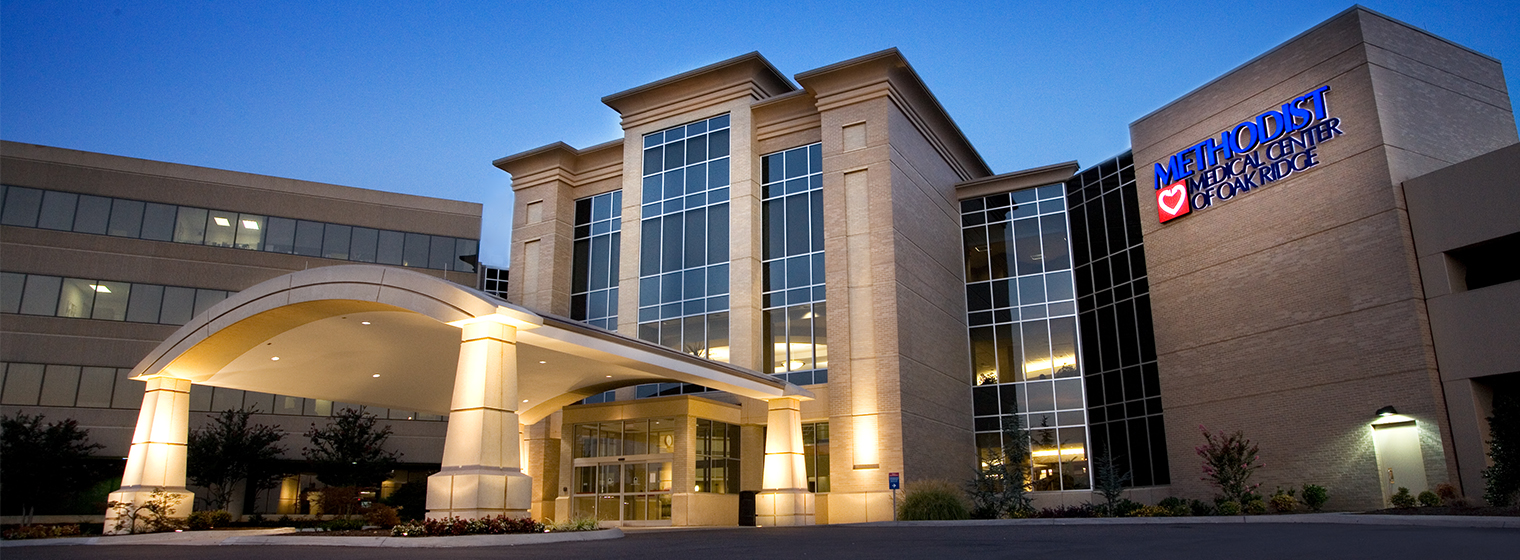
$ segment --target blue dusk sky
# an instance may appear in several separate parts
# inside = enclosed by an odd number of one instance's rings
[[[751,51],[759,51],[787,76],[889,47],[898,47],[997,173],[1071,160],[1087,165],[1128,149],[1127,124],[1351,6],[1347,3],[1178,0],[1170,2],[712,2],[696,4],[658,2],[169,2],[0,0],[0,139],[483,203],[483,262],[506,264],[512,199],[509,176],[491,166],[491,160],[556,141],[582,148],[621,136],[617,114],[598,100],[603,96]],[[1508,63],[1507,88],[1520,90],[1520,1],[1371,1],[1366,6]]]

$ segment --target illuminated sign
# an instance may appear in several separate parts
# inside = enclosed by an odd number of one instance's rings
[[[1283,104],[1280,109],[1271,109],[1225,130],[1217,138],[1208,138],[1171,156],[1168,160],[1154,165],[1158,220],[1163,223],[1226,200],[1319,165],[1317,145],[1341,136],[1340,119],[1329,116],[1326,95],[1331,87],[1323,86]]]

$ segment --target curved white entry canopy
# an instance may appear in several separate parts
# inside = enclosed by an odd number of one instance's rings
[[[266,281],[229,297],[186,324],[145,358],[132,372],[139,379],[172,377],[212,386],[321,399],[448,415],[459,358],[462,325],[480,321],[498,322],[517,328],[517,377],[520,419],[533,424],[571,402],[618,387],[661,381],[693,383],[752,398],[812,398],[810,392],[775,377],[696,357],[558,317],[542,315],[469,288],[414,271],[373,265],[342,265],[297,272]]]

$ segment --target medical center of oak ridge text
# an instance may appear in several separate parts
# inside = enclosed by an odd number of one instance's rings
[[[1326,96],[1330,86],[1323,86],[1282,105],[1281,110],[1269,110],[1227,129],[1217,138],[1210,138],[1172,156],[1167,164],[1155,163],[1156,190],[1180,181],[1186,181],[1191,206],[1195,209],[1208,208],[1216,200],[1228,200],[1237,195],[1318,165],[1317,145],[1342,135],[1340,119],[1329,117]]]

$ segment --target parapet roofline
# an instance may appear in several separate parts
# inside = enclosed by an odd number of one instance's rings
[[[1350,7],[1268,50],[1242,63],[1210,80],[1175,97],[1169,102],[1132,121],[1131,126],[1149,119],[1197,93],[1242,71],[1249,66],[1332,24],[1345,17],[1358,13],[1374,16],[1425,35],[1434,39],[1489,60],[1497,64],[1502,63],[1498,59],[1434,34],[1428,31],[1355,3]],[[1364,36],[1361,41],[1367,42]]]
[[[492,166],[514,175],[513,168],[518,168],[518,164],[543,157],[559,157],[561,166],[572,171],[576,170],[573,164],[576,160],[588,154],[619,146],[623,143],[623,139],[619,138],[581,149],[577,149],[561,141],[557,141],[552,143],[496,159],[492,162]]]
[[[228,186],[361,202],[379,205],[480,217],[483,213],[482,203],[455,200],[236,171],[93,152],[43,145],[0,140],[0,157],[65,165],[123,173],[172,178],[193,182],[219,184]]]
[[[893,47],[800,73],[795,76],[796,81],[809,91],[818,96],[818,88],[829,76],[860,67],[875,65],[887,67],[888,78],[900,88],[907,87],[903,94],[916,97],[922,109],[928,109],[919,114],[947,133],[938,135],[945,141],[964,151],[962,164],[969,179],[991,175],[991,169],[978,151],[920,76],[898,49]]]
[[[676,93],[671,90],[705,79],[719,78],[724,73],[748,73],[748,79],[760,89],[772,96],[799,89],[756,50],[748,53],[602,97],[602,102],[623,115],[633,114],[662,104],[661,100],[667,97],[671,99],[689,97],[689,90]]]
[[[1070,161],[1022,170],[1010,172],[956,184],[957,199],[966,199],[1033,187],[1048,185],[1067,181],[1079,171],[1080,167],[1077,161]]]

